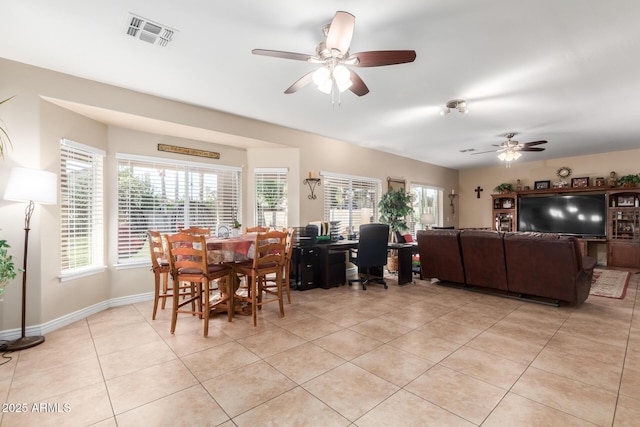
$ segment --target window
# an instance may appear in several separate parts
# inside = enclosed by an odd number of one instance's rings
[[[410,224],[411,234],[415,237],[416,231],[420,229],[425,229],[426,225],[433,226],[437,226],[442,223],[441,218],[442,190],[437,188],[412,183],[410,189],[412,196],[414,212],[413,212]],[[422,220],[428,219],[421,216],[431,214],[433,215],[433,223],[427,224],[422,224]]]
[[[260,226],[276,228],[287,228],[287,168],[260,168],[254,170],[255,178],[256,204],[255,207],[255,226]]]
[[[94,270],[104,268],[103,181],[103,160],[105,155],[104,151],[71,141],[63,139],[60,146],[61,154],[60,187],[61,200],[60,204],[61,226],[61,280],[85,274]]]
[[[118,172],[118,264],[125,264],[147,262],[149,258],[146,233],[148,229],[158,230],[163,234],[176,233],[179,229],[194,226],[212,229],[213,235],[228,229],[241,212],[240,199],[240,168],[189,162],[183,162],[131,155],[117,154]]]
[[[323,187],[324,195],[324,221],[340,221],[340,235],[345,236],[354,232],[358,232],[360,225],[377,221],[378,215],[378,203],[380,195],[380,180],[375,179],[325,173],[321,173],[324,177]]]

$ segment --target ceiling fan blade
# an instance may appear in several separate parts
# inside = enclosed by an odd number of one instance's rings
[[[314,71],[312,71],[304,75],[288,88],[284,93],[287,94],[291,94],[295,92],[309,84],[313,81],[312,76]]]
[[[281,51],[261,49],[253,49],[251,53],[258,55],[274,57],[288,59],[306,61],[311,57],[311,55]]]
[[[371,51],[352,54],[349,59],[354,58],[358,59],[356,66],[363,67],[369,67],[390,65],[413,62],[416,57],[416,52],[413,50],[390,50],[386,51]]]
[[[500,151],[502,150],[491,150],[487,151],[479,152],[474,152],[470,153],[470,155],[474,155],[490,153],[495,153]]]
[[[548,142],[545,140],[539,140],[541,141],[536,141],[524,143],[523,145],[526,146],[533,146],[538,145],[545,144]]]
[[[329,50],[336,49],[340,51],[343,55],[347,53],[349,49],[354,31],[355,19],[354,15],[343,11],[337,11],[330,25],[329,31],[327,35],[326,46]]]
[[[525,147],[527,146],[520,148],[519,151],[540,152],[545,150],[545,148],[533,147]]]
[[[368,88],[364,82],[358,74],[351,70],[350,71],[352,84],[349,88],[350,91],[359,96],[365,95],[370,92]]]

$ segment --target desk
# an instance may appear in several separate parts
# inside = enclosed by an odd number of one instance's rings
[[[334,279],[340,275],[332,274],[332,269],[345,268],[345,264],[332,263],[330,252],[345,251],[357,248],[358,240],[338,240],[340,241],[295,246],[293,263],[294,273],[297,289],[305,290],[317,287],[327,288],[337,286]],[[398,254],[398,285],[403,285],[412,282],[412,266],[411,261],[414,245],[403,243],[394,243],[390,242],[387,249],[396,250]],[[376,273],[375,269],[371,271],[376,275],[383,276],[383,272],[380,268]]]

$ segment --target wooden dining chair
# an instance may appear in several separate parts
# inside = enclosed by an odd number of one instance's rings
[[[152,320],[155,320],[159,301],[162,300],[161,306],[164,310],[167,298],[172,298],[172,293],[173,289],[169,286],[169,274],[171,271],[170,263],[163,244],[161,232],[154,230],[148,230],[147,234],[149,245],[151,262],[155,280],[154,287],[154,302]]]
[[[206,240],[204,235],[195,235],[184,233],[166,236],[169,247],[169,259],[174,283],[190,283],[193,290],[193,296],[180,300],[178,293],[173,293],[173,302],[171,326],[170,333],[175,333],[178,313],[186,313],[199,316],[204,319],[204,337],[208,336],[209,317],[211,309],[215,308],[211,304],[212,282],[224,278],[226,283],[231,283],[231,276],[232,268],[225,264],[208,264],[207,257]],[[224,292],[219,288],[221,293],[215,303],[215,306],[226,304],[229,322],[233,318],[233,292]],[[191,310],[182,307],[193,302],[197,303],[197,308],[192,305]]]
[[[152,266],[155,281],[154,285],[154,305],[153,309],[152,320],[156,319],[158,304],[161,299],[161,308],[165,310],[166,300],[173,298],[174,289],[176,288],[176,282],[169,283],[169,278],[171,271],[170,263],[166,240],[159,231],[153,230],[148,230],[147,233],[149,244]],[[193,295],[191,284],[186,285],[177,283],[178,293],[180,297],[185,298]],[[192,303],[193,307],[196,304]]]
[[[295,235],[295,228],[286,228],[282,230],[287,233],[285,252],[285,258],[283,270],[282,281],[287,297],[287,302],[291,304],[290,279],[291,268]],[[271,288],[276,287],[275,276],[276,275],[272,274],[267,277],[265,286]]]
[[[262,233],[270,231],[268,227],[256,226],[254,227],[246,227],[245,230],[246,233],[253,233],[255,232]]]
[[[273,302],[279,302],[280,317],[284,317],[283,293],[282,278],[285,260],[287,232],[278,231],[270,231],[265,233],[257,233],[254,245],[254,252],[253,259],[236,263],[235,268],[238,274],[246,276],[248,281],[253,324],[257,327],[257,311],[264,305]],[[275,288],[266,287],[266,277],[271,274],[275,274]],[[264,292],[267,299],[263,299]]]
[[[188,228],[179,228],[179,232],[182,233],[197,235],[201,235],[210,236],[211,234],[211,229],[209,228],[194,227],[190,227]]]

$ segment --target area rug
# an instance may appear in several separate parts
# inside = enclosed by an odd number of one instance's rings
[[[624,299],[631,274],[625,271],[596,269],[594,269],[590,295],[619,299]]]

